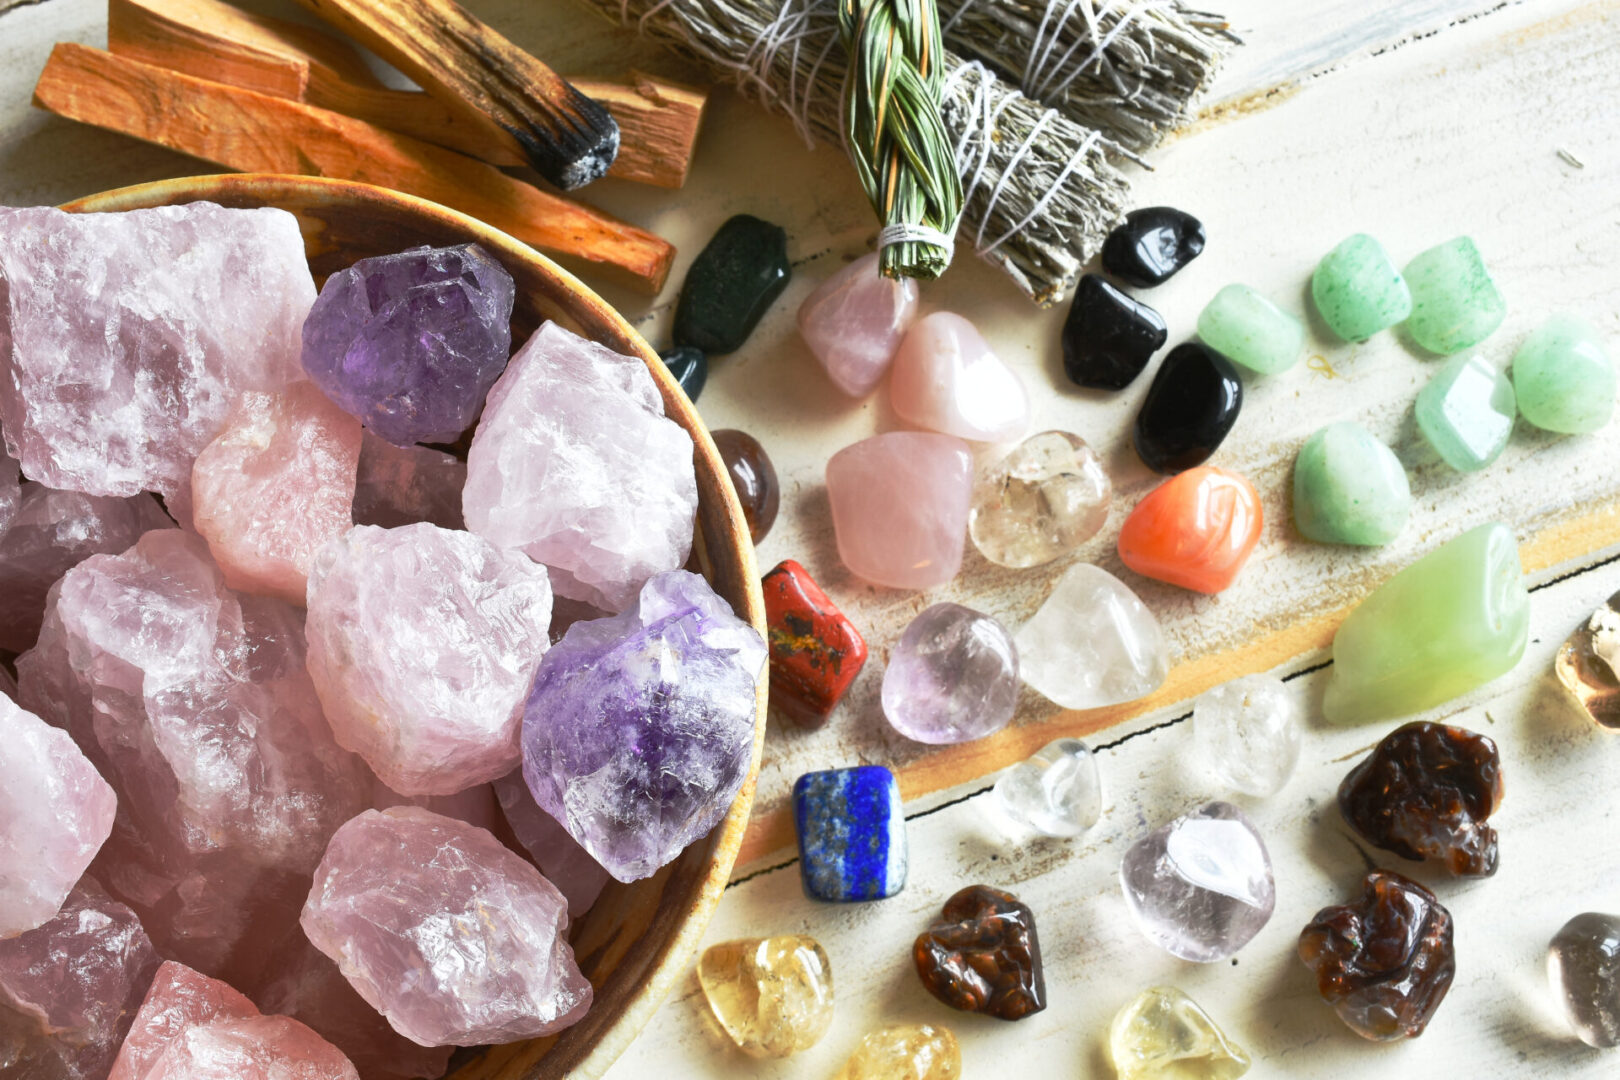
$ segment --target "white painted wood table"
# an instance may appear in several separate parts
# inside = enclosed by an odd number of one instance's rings
[[[837,397],[793,333],[792,311],[816,283],[870,243],[875,228],[840,156],[799,146],[788,124],[727,93],[715,99],[690,184],[677,194],[603,183],[591,199],[681,245],[672,283],[715,226],[748,210],[788,227],[795,282],[744,352],[717,361],[701,407],[712,427],[745,427],[766,443],[784,482],[783,515],[760,549],[761,565],[799,558],[868,633],[874,657],[834,721],[817,733],[772,726],[750,842],[708,939],[797,931],[818,937],[832,957],[839,1002],[834,1028],[817,1047],[785,1062],[754,1063],[727,1049],[706,1019],[695,980],[675,994],[611,1073],[612,1078],[830,1077],[864,1031],[889,1021],[945,1022],[961,1036],[967,1077],[1108,1076],[1105,1031],[1114,1010],[1145,986],[1173,983],[1198,998],[1255,1058],[1254,1077],[1615,1075],[1620,1059],[1584,1048],[1562,1029],[1545,988],[1541,955],[1553,931],[1579,910],[1620,910],[1620,858],[1613,840],[1620,742],[1591,729],[1549,674],[1557,643],[1620,583],[1620,424],[1590,438],[1554,439],[1523,429],[1491,470],[1462,478],[1426,455],[1411,423],[1410,401],[1434,366],[1389,332],[1352,348],[1333,343],[1310,317],[1312,360],[1274,378],[1249,380],[1243,416],[1216,461],[1249,474],[1263,493],[1268,525],[1257,553],[1237,585],[1217,598],[1196,598],[1122,572],[1111,546],[1120,519],[1155,481],[1133,457],[1126,431],[1147,379],[1113,397],[1077,392],[1063,380],[1056,338],[1063,311],[1035,312],[986,267],[966,260],[924,298],[973,317],[1034,393],[1037,425],[1075,430],[1101,449],[1118,485],[1112,526],[1079,554],[1121,574],[1162,617],[1179,659],[1167,687],[1141,704],[1089,714],[1062,713],[1027,692],[1014,727],[979,743],[933,751],[899,739],[883,724],[876,699],[885,652],[912,615],[934,601],[957,598],[1016,624],[1033,612],[1064,565],[1010,573],[970,555],[960,580],[924,596],[867,588],[842,571],[833,548],[820,470],[833,450],[896,423],[880,395],[857,405]],[[1398,261],[1461,232],[1476,236],[1511,304],[1507,323],[1481,349],[1499,362],[1546,313],[1578,310],[1620,343],[1620,0],[1230,0],[1223,6],[1247,44],[1227,64],[1198,122],[1151,156],[1156,172],[1132,170],[1138,206],[1165,202],[1194,211],[1209,225],[1210,248],[1189,270],[1151,296],[1181,339],[1216,288],[1241,279],[1304,316],[1307,274],[1321,254],[1351,231],[1379,235]],[[1339,778],[1391,725],[1332,730],[1318,720],[1325,646],[1345,610],[1393,570],[1472,525],[1495,518],[1512,525],[1535,587],[1531,647],[1515,673],[1437,712],[1498,739],[1507,765],[1500,873],[1464,884],[1423,873],[1457,917],[1458,981],[1423,1039],[1377,1047],[1352,1037],[1318,999],[1293,950],[1298,929],[1317,908],[1347,898],[1367,864],[1331,801]],[[1276,798],[1239,801],[1262,827],[1277,868],[1278,907],[1269,926],[1228,965],[1186,965],[1151,947],[1129,924],[1115,877],[1122,849],[1153,825],[1218,794],[1188,759],[1187,702],[1202,689],[1243,672],[1276,669],[1313,717],[1299,773]],[[0,13],[0,204],[48,203],[145,179],[203,171],[191,160],[30,111],[27,95],[53,41],[104,42],[104,9],[94,0],[46,0]],[[862,762],[894,765],[908,799],[913,875],[903,895],[884,903],[830,908],[802,898],[783,804],[792,780],[805,770]],[[948,1012],[925,994],[910,966],[909,943],[953,890],[975,881],[1012,889],[1038,912],[1051,1007],[1016,1026]],[[1302,544],[1287,519],[1292,456],[1311,430],[1339,418],[1356,418],[1393,443],[1412,474],[1416,509],[1407,533],[1384,550],[1359,551]],[[1074,843],[1008,837],[987,814],[992,775],[1059,734],[1086,734],[1099,750],[1107,788],[1103,823]],[[556,0],[475,0],[472,6],[511,37],[567,70],[617,75],[626,65],[692,78],[657,50]],[[675,285],[653,302],[605,289],[658,345],[666,333]]]

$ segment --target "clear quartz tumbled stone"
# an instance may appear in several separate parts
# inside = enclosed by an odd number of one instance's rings
[[[1552,992],[1570,1028],[1587,1045],[1599,1048],[1620,1047],[1620,916],[1588,912],[1577,915],[1564,925],[1550,943],[1547,956],[1547,970]]]
[[[1049,563],[1094,536],[1106,524],[1113,486],[1098,455],[1079,436],[1061,431],[1047,431],[1031,436],[981,476],[974,488],[968,528],[974,544],[988,561],[1011,568],[1027,568]]]
[[[1038,611],[1015,635],[1022,679],[1040,694],[1068,709],[1089,709],[1135,700],[1154,692],[1168,675],[1169,659],[1163,632],[1155,616],[1125,584],[1102,568],[1081,562],[1067,569]]]
[[[830,960],[815,939],[800,935],[782,935],[761,939],[746,939],[716,944],[705,951],[698,965],[699,982],[710,1009],[725,1032],[745,1054],[757,1058],[783,1058],[814,1045],[825,1033],[832,1022],[834,999]]]
[[[1284,786],[1296,767],[1301,746],[1301,711],[1297,701],[1280,680],[1263,674],[1241,677],[1207,691],[1194,702],[1192,725],[1196,757],[1216,780],[1230,790],[1263,797],[1275,794]]]
[[[1006,771],[995,783],[994,796],[1000,811],[1015,823],[1047,836],[1074,837],[1095,825],[1102,813],[1102,784],[1096,757],[1083,742],[1075,739],[1059,739],[1048,744],[1035,754]]]

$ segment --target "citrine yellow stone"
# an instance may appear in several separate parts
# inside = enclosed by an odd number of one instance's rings
[[[1230,1041],[1201,1007],[1177,988],[1159,987],[1145,990],[1115,1016],[1110,1029],[1110,1051],[1120,1080],[1233,1080],[1244,1075],[1250,1068],[1250,1058],[1244,1050]]]
[[[835,1080],[958,1080],[962,1075],[960,1050],[954,1035],[946,1028],[927,1024],[888,1026],[866,1035]]]
[[[699,981],[709,1006],[721,1027],[742,1051],[756,1058],[785,1057],[814,1045],[827,1031],[833,1015],[833,988],[830,963],[823,949],[812,937],[783,934],[763,939],[745,939],[718,944],[705,951],[698,965]]]

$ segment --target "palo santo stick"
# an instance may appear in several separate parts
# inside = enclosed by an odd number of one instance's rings
[[[329,109],[500,165],[526,164],[512,142],[486,119],[468,120],[425,92],[395,90],[383,85],[348,42],[304,25],[247,12],[219,0],[108,0],[108,46],[115,54],[189,75]],[[629,83],[572,78],[574,85],[606,107],[620,125],[622,146],[608,176],[669,188],[681,187],[688,173],[706,99],[702,91],[632,72]]]
[[[154,142],[235,170],[324,176],[364,182],[416,195],[470,214],[543,251],[590,264],[650,293],[657,293],[667,276],[675,249],[667,241],[580,204],[544,192],[471,158],[327,110],[183,75],[73,43],[60,43],[54,48],[35,89],[35,104],[61,115]]]

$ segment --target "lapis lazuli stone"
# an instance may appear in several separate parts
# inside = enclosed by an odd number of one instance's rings
[[[833,902],[855,902],[887,898],[899,893],[908,875],[905,824],[896,777],[884,766],[863,766],[804,774],[795,784],[793,798],[804,890],[811,899]]]

